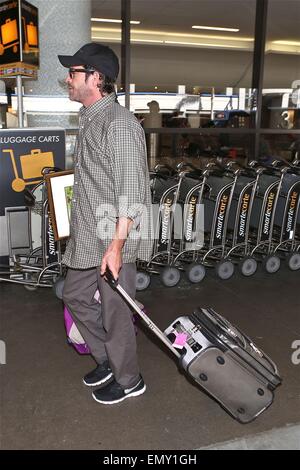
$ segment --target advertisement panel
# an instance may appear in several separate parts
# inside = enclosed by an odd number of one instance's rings
[[[38,22],[38,9],[34,6],[24,0],[9,0],[4,2],[0,3],[0,77],[3,78],[19,74],[35,78],[37,69],[39,66],[39,45]]]

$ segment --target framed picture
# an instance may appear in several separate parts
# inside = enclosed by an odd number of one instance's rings
[[[70,220],[74,178],[74,171],[62,171],[60,172],[55,172],[45,175],[45,179],[47,188],[50,215],[53,227],[55,241],[61,240],[69,237],[70,233]]]

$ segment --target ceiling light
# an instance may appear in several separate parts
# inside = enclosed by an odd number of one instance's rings
[[[142,39],[138,38],[134,39],[135,38],[131,39],[131,42],[138,42],[153,43],[157,43],[162,44],[165,42],[162,40],[146,39]]]
[[[104,36],[100,36],[96,35],[98,36],[93,36],[92,39],[95,40],[100,40],[98,39],[103,40],[112,41],[116,41],[120,42],[121,38],[119,37],[112,37]]]
[[[118,19],[114,19],[96,18],[91,18],[91,21],[98,22],[115,23],[122,23],[122,20]],[[142,22],[138,21],[132,20],[131,19],[130,24],[139,24]]]
[[[185,33],[172,32],[157,30],[148,30],[136,29],[132,29],[132,33],[143,34],[156,35],[183,37],[183,38],[187,37],[191,38],[200,39],[204,38],[209,39],[217,39],[221,40],[226,39],[224,40],[239,41],[254,42],[254,38],[252,37],[238,37],[224,36],[216,35],[212,36],[212,35]]]
[[[298,41],[279,40],[275,40],[277,41],[272,41],[273,44],[285,45],[292,46],[300,46],[300,42]]]
[[[146,35],[155,37],[161,40],[166,39],[169,37],[172,39],[177,38],[181,38],[185,39],[188,38],[197,40],[208,39],[215,39],[221,41],[225,40],[227,41],[250,42],[254,42],[254,37],[236,37],[219,35],[197,34],[186,33],[170,32],[158,30],[151,30],[135,29],[135,28],[131,30],[132,35]],[[112,27],[100,26],[92,26],[92,32],[96,32],[100,31],[104,33],[108,32],[121,33],[121,29]]]
[[[229,28],[219,27],[203,26],[193,25],[192,28],[195,29],[213,30],[222,31],[238,32],[239,30],[240,29],[234,28]]]
[[[172,32],[140,29],[133,27],[131,30],[131,40],[132,44],[139,44],[170,45],[202,47],[243,50],[250,50],[254,39],[249,37],[230,36],[232,35],[226,37],[224,34],[188,34]],[[119,41],[121,41],[121,30],[120,25],[101,25],[92,25],[91,31],[93,40]]]
[[[235,48],[240,49],[240,46],[234,45],[223,44],[207,43],[186,42],[175,41],[164,41],[165,44],[169,44],[186,45],[199,46],[212,47],[229,48]]]

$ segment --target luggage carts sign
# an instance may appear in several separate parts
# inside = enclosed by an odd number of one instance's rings
[[[7,245],[5,207],[13,207],[24,206],[24,188],[32,189],[36,184],[42,180],[41,170],[47,166],[54,166],[63,169],[65,168],[65,130],[60,128],[49,128],[45,129],[31,128],[23,128],[25,129],[2,130],[0,136],[0,263],[7,263]]]
[[[65,131],[59,128],[35,129],[27,129],[2,130],[0,138],[0,216],[4,216],[5,207],[12,207],[24,205],[24,197],[23,192],[26,187],[30,188],[42,180],[42,169],[45,167],[57,167],[61,169],[65,169]]]

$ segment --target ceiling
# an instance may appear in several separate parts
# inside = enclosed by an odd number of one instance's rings
[[[132,26],[132,37],[137,43],[139,38],[144,38],[144,43],[150,43],[149,39],[154,38],[153,42],[166,39],[163,33],[167,33],[168,38],[172,33],[172,40],[179,34],[179,41],[183,42],[186,47],[193,47],[193,41],[205,45],[220,44],[225,44],[230,48],[236,44],[245,49],[253,47],[253,42],[255,19],[255,10],[256,0],[131,0],[131,20],[139,20],[141,24]],[[285,52],[300,53],[300,0],[269,0],[267,34],[267,40],[272,50],[279,52]],[[121,0],[92,0],[92,17],[121,19]],[[113,24],[92,22],[92,33],[98,35],[101,40],[105,39],[105,34],[112,42],[117,41],[119,25]],[[199,25],[238,28],[240,32],[226,32],[199,30],[191,29],[194,24]],[[296,42],[296,44],[277,44],[272,41],[281,41]],[[160,43],[166,45],[165,40]]]

